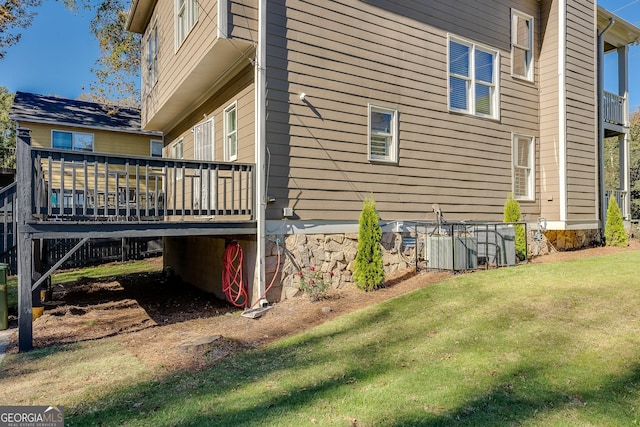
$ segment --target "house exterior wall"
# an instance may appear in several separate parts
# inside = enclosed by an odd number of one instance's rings
[[[150,156],[150,140],[162,140],[162,137],[148,135],[117,132],[95,129],[89,129],[80,127],[62,126],[21,121],[20,125],[31,129],[31,141],[33,147],[51,148],[52,140],[52,130],[57,130],[71,132],[89,133],[94,135],[94,153],[117,154],[139,156]]]
[[[539,81],[540,91],[540,128],[539,149],[540,163],[539,174],[541,206],[541,216],[551,219],[560,220],[560,149],[559,92],[558,62],[559,22],[559,0],[541,0],[540,5],[540,27],[544,37],[540,42],[540,53],[539,57],[540,69],[540,77]]]
[[[596,225],[598,219],[597,196],[598,192],[597,133],[597,103],[596,94],[597,79],[596,4],[590,0],[576,0],[568,2],[566,21],[567,38],[566,43],[566,53],[567,153],[567,221],[589,221]]]
[[[539,68],[536,61],[534,84],[511,76],[510,26],[511,6],[535,17],[535,39],[540,41],[538,1],[497,2],[488,0],[459,3],[443,1],[415,3],[409,8],[405,2],[373,1],[362,2],[340,1],[313,4],[296,0],[281,0],[268,3],[268,48],[267,143],[271,156],[269,191],[277,200],[267,208],[267,219],[282,219],[282,207],[293,207],[299,220],[356,221],[365,196],[373,195],[382,219],[433,219],[431,204],[438,203],[447,219],[501,220],[504,201],[512,188],[512,131],[539,138]],[[500,118],[495,120],[448,112],[447,53],[448,33],[498,50],[500,61]],[[399,115],[399,160],[397,164],[372,163],[367,160],[368,103],[396,109]],[[521,203],[523,211],[531,218],[540,214],[540,197],[537,189],[535,201]],[[298,95],[304,91],[307,102],[301,102]]]
[[[165,135],[165,156],[171,157],[171,146],[182,138],[184,145],[184,159],[194,159],[194,136],[192,131],[195,126],[212,118],[214,127],[214,161],[224,161],[224,109],[233,103],[237,101],[238,121],[238,162],[251,163],[255,161],[255,119],[254,114],[255,104],[254,93],[255,89],[253,67],[247,67],[227,85],[208,99],[198,108],[189,114],[176,126]]]
[[[502,221],[505,198],[513,191],[513,134],[527,135],[535,140],[533,200],[520,200],[521,209],[530,225],[543,216],[562,232],[570,224],[597,224],[596,64],[595,45],[596,8],[594,0],[487,0],[410,2],[377,0],[316,2],[297,0],[270,0],[266,7],[266,63],[239,66],[234,61],[217,79],[197,72],[211,52],[221,46],[216,30],[218,3],[202,3],[199,23],[178,50],[174,50],[174,13],[171,2],[158,2],[144,37],[157,22],[160,43],[158,83],[144,95],[143,121],[148,121],[190,81],[202,79],[210,85],[170,119],[165,120],[165,155],[170,156],[172,144],[183,139],[185,159],[194,159],[192,127],[207,119],[214,118],[215,160],[223,160],[222,111],[231,102],[238,101],[239,162],[255,162],[256,92],[255,67],[266,72],[266,162],[256,168],[265,170],[268,201],[266,207],[267,233],[258,239],[268,239],[266,278],[281,274],[279,297],[286,296],[294,284],[294,266],[283,272],[276,260],[282,249],[272,244],[277,235],[289,251],[298,250],[300,233],[317,242],[318,251],[291,254],[306,263],[338,269],[337,277],[350,276],[350,260],[334,260],[333,241],[347,241],[356,229],[364,197],[373,196],[383,223],[433,220],[432,204],[438,204],[447,220]],[[498,52],[499,115],[493,118],[451,112],[449,106],[449,40],[453,36]],[[398,149],[395,163],[368,160],[368,105],[397,110],[398,119]],[[514,9],[534,18],[533,82],[512,75],[511,24]],[[248,46],[257,44],[257,2],[229,1],[228,37]],[[196,242],[194,247],[205,256],[219,256],[219,243]],[[185,241],[168,241],[169,253],[180,254]],[[392,247],[385,255],[389,272],[403,264],[392,262]],[[571,241],[591,241],[592,231]],[[568,241],[564,233],[555,234],[555,242]],[[189,259],[174,264],[187,271]],[[285,218],[283,208],[293,208],[293,216]]]
[[[198,67],[206,56],[210,56],[219,40],[217,29],[219,25],[218,8],[218,1],[210,1],[198,2],[199,9],[197,22],[180,45],[176,45],[175,32],[175,1],[158,1],[155,6],[143,37],[143,53],[142,87],[143,98],[142,121],[144,127],[155,114],[168,103],[177,92],[184,90],[183,83],[197,79],[210,79],[215,77]],[[251,0],[222,0],[227,2],[228,38],[237,43],[255,43],[257,32],[257,5]],[[148,54],[145,49],[155,25],[157,29],[158,41],[158,54],[157,58],[158,76],[156,83],[149,82],[145,66]],[[196,105],[206,100],[206,93],[199,92],[191,104]],[[176,119],[181,119],[182,112],[178,110],[174,111]]]

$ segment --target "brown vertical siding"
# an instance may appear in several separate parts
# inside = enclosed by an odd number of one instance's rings
[[[384,1],[338,1],[313,4],[298,0],[282,0],[269,3],[267,79],[267,142],[271,158],[268,186],[276,201],[267,211],[268,218],[280,219],[283,206],[293,207],[297,216],[304,220],[356,220],[364,198],[372,193],[383,218],[432,219],[431,205],[438,202],[449,219],[501,220],[505,197],[512,190],[511,133],[518,132],[538,137],[539,116],[538,85],[512,78],[510,63],[510,15],[512,6],[539,19],[537,1],[479,1],[462,2],[433,1],[428,4]],[[492,47],[500,52],[500,120],[491,120],[449,112],[447,102],[447,33]],[[370,163],[367,159],[367,103],[397,109],[399,114],[399,164]],[[539,215],[539,196],[533,203],[524,203],[523,209],[531,216]],[[306,104],[299,100],[301,91],[307,93]]]
[[[591,0],[574,0],[567,3],[567,47],[566,64],[567,132],[567,220],[597,220],[597,107],[595,94],[596,80],[596,17],[595,2]]]
[[[560,219],[559,154],[559,116],[558,67],[558,33],[559,29],[558,14],[558,0],[541,0],[540,25],[542,35],[540,46],[540,82],[540,168],[539,172],[540,180],[541,215],[549,220],[556,221]]]

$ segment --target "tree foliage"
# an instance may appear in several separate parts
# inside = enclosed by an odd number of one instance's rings
[[[514,199],[511,193],[509,193],[504,206],[504,222],[507,223],[518,222],[522,221],[520,205],[517,200]],[[524,225],[518,223],[515,227],[515,242],[516,256],[521,260],[526,259],[526,238]]]
[[[21,30],[27,28],[32,22],[33,18],[36,14],[35,7],[41,5],[41,0],[0,0],[0,60],[2,60],[6,54],[7,49],[19,42],[21,35]]]
[[[140,35],[126,31],[125,26],[130,0],[61,0],[71,11],[81,8],[94,12],[94,16],[89,25],[90,31],[99,41],[100,53],[92,70],[96,80],[90,84],[89,89],[81,98],[111,106],[140,107],[140,95],[138,87],[140,70]],[[42,0],[0,0],[0,60],[4,58],[8,48],[19,42],[21,35],[20,31],[30,26]]]
[[[9,90],[5,87],[0,87],[0,168],[15,168],[15,124],[9,117],[9,111],[13,103],[14,94],[9,92]]]
[[[372,199],[365,199],[359,221],[358,248],[355,263],[354,282],[362,290],[369,291],[374,289],[381,285],[384,279],[384,272],[381,245],[382,231],[379,222],[379,217],[375,207],[375,201]]]
[[[611,246],[626,247],[628,244],[628,237],[624,227],[624,223],[622,215],[618,205],[614,197],[610,197],[607,213],[607,219],[605,227],[605,241],[607,246]]]
[[[68,7],[73,8],[82,7],[87,8],[96,13],[90,23],[90,30],[99,42],[100,55],[96,62],[96,67],[91,70],[97,79],[89,85],[89,92],[83,94],[82,98],[94,102],[102,103],[111,106],[131,107],[140,108],[140,93],[138,87],[140,71],[140,35],[126,31],[125,27],[127,18],[129,0],[102,0],[98,2],[89,0],[64,0]]]
[[[640,219],[640,109],[639,109],[630,116],[630,157],[629,161],[630,167],[630,178],[631,218],[636,219]]]

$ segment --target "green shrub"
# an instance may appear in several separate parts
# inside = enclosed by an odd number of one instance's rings
[[[628,237],[624,228],[624,224],[621,212],[617,203],[614,197],[611,197],[609,201],[607,213],[607,219],[605,227],[605,241],[607,246],[611,246],[626,247],[628,244]]]
[[[358,249],[355,262],[354,281],[359,288],[366,291],[370,291],[381,285],[384,279],[384,272],[381,246],[382,232],[379,222],[379,217],[375,207],[375,203],[373,199],[365,199],[359,222],[358,245]]]
[[[522,221],[520,207],[518,201],[514,199],[510,192],[504,206],[504,222],[506,223]],[[524,225],[518,223],[515,230],[515,241],[516,255],[519,260],[525,260],[527,256],[526,251],[526,237]]]

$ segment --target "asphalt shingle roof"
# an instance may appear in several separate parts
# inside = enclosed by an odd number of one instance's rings
[[[15,95],[14,102],[10,112],[10,118],[14,120],[93,128],[97,128],[116,131],[152,134],[160,134],[156,132],[145,131],[141,129],[140,111],[136,109],[120,108],[113,112],[103,108],[103,104],[35,94],[18,91]]]

